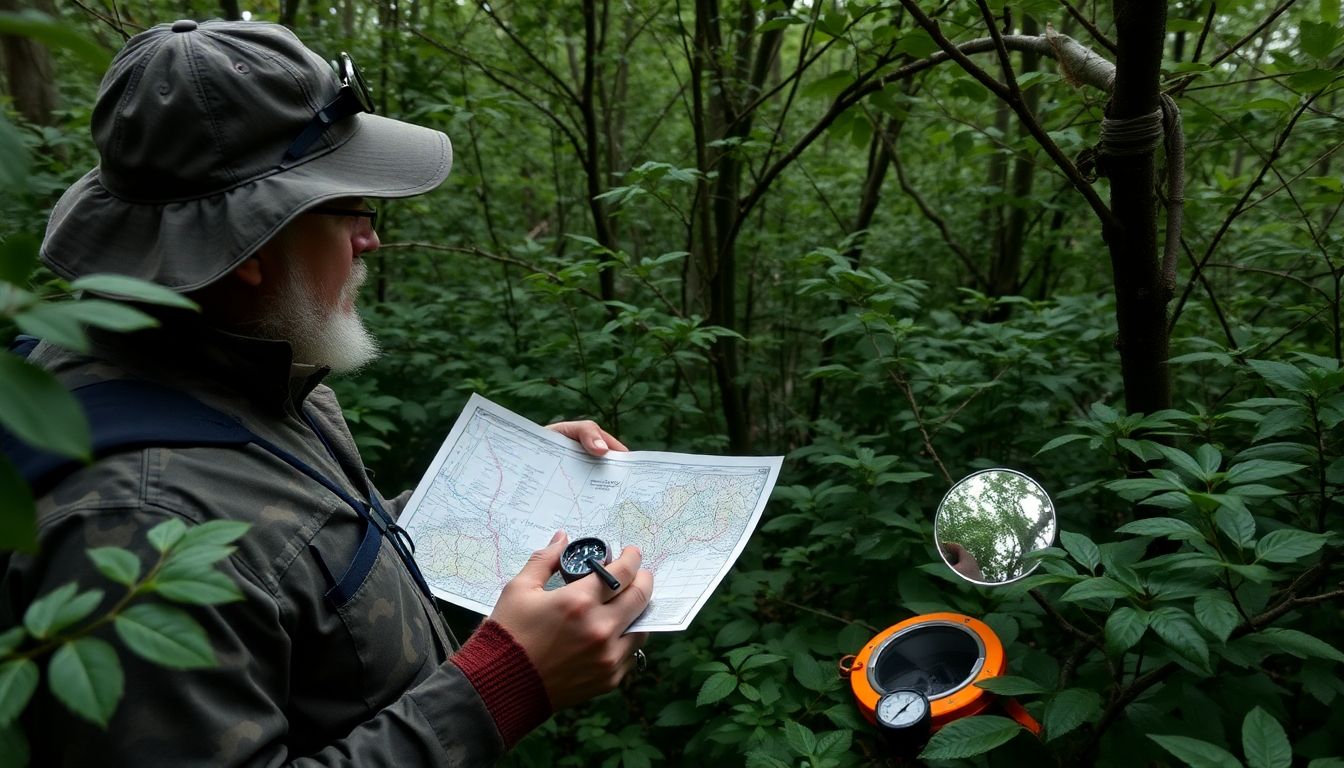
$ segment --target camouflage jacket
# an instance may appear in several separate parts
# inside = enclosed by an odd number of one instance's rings
[[[32,599],[73,580],[83,588],[112,586],[96,571],[84,550],[100,546],[124,546],[151,563],[156,555],[145,539],[146,530],[173,517],[190,524],[225,518],[252,524],[221,569],[240,586],[244,601],[190,609],[209,635],[219,666],[199,671],[169,670],[143,661],[106,632],[125,669],[125,693],[106,731],[72,715],[42,689],[23,717],[36,765],[436,765],[492,765],[507,746],[550,714],[541,682],[520,648],[495,624],[493,634],[482,631],[450,662],[450,638],[432,603],[413,582],[386,537],[369,574],[346,603],[336,606],[325,596],[331,584],[316,555],[330,563],[348,563],[361,539],[361,519],[334,494],[252,444],[243,448],[151,448],[115,454],[69,476],[38,501],[40,555],[12,557],[0,587],[0,628],[15,625]],[[189,321],[187,327],[96,339],[92,355],[77,355],[42,343],[30,357],[70,387],[108,378],[141,378],[174,387],[238,419],[254,433],[290,452],[359,499],[374,492],[333,392],[320,383],[327,370],[291,364],[289,344],[232,336]],[[492,714],[540,696],[540,706],[528,705],[524,728],[502,731]],[[409,496],[404,494],[384,504],[395,515]],[[108,588],[104,612],[119,595]]]

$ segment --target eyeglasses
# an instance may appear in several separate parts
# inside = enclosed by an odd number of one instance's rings
[[[379,213],[377,209],[371,207],[365,208],[346,208],[331,206],[318,206],[304,210],[307,213],[344,217],[367,218],[370,222],[370,229],[376,230],[379,219]]]
[[[337,96],[317,112],[286,151],[284,161],[291,161],[303,156],[331,125],[343,119],[362,112],[373,114],[375,110],[368,85],[348,53],[341,52],[338,60],[331,62],[341,83]]]

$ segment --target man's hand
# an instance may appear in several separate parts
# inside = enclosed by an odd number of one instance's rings
[[[586,578],[547,592],[542,586],[559,567],[560,556],[569,539],[561,530],[544,549],[534,552],[517,577],[505,586],[490,618],[504,627],[524,650],[543,681],[553,708],[557,711],[614,689],[634,665],[634,652],[647,641],[647,633],[625,634],[626,630],[643,611],[652,595],[653,579],[651,572],[639,569],[642,557],[637,547],[628,547],[607,568],[621,583],[620,591],[612,591],[598,577]]]
[[[957,572],[968,578],[977,581],[983,581],[984,577],[974,556],[962,545],[956,542],[943,542],[943,550],[952,568]]]
[[[595,456],[604,456],[609,450],[628,451],[626,446],[591,420],[569,421],[547,425],[546,429],[554,431],[580,443],[589,454]]]

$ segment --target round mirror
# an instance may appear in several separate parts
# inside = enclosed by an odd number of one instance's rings
[[[973,473],[955,484],[944,497],[937,510],[934,528],[935,541],[941,557],[954,572],[972,583],[983,585],[1007,584],[1027,576],[1040,564],[1038,560],[1028,559],[1028,554],[1050,547],[1055,540],[1057,524],[1053,504],[1044,489],[1033,479],[1017,471],[997,468]]]

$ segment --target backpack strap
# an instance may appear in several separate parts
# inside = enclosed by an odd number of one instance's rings
[[[91,431],[92,455],[95,460],[121,452],[152,447],[219,446],[240,447],[253,441],[253,434],[236,420],[177,390],[143,381],[126,379],[97,382],[75,389],[72,393],[85,412]],[[81,460],[35,448],[6,432],[0,435],[0,448],[31,487],[35,496],[42,495],[84,464]]]

